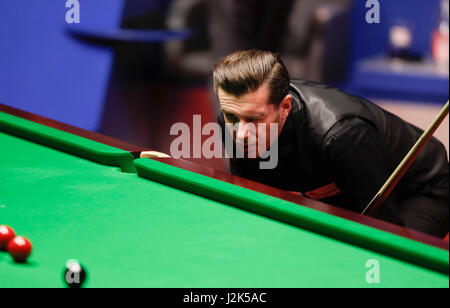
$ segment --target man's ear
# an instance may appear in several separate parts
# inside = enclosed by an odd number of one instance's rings
[[[282,101],[279,106],[280,112],[281,120],[284,121],[286,120],[290,112],[291,108],[292,101],[292,97],[289,93]]]

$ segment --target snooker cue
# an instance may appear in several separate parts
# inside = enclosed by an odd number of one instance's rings
[[[439,114],[434,120],[430,126],[422,135],[393,173],[367,206],[364,210],[361,215],[374,216],[377,210],[386,199],[392,191],[422,150],[432,137],[434,133],[439,126],[445,118],[449,112],[449,102],[447,102]]]

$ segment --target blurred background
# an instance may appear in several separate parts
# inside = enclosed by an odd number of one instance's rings
[[[214,63],[221,57],[235,50],[255,48],[275,51],[281,55],[292,77],[314,80],[336,86],[355,94],[366,97],[419,127],[426,128],[449,98],[449,0],[410,0],[380,1],[380,23],[369,23],[366,16],[371,7],[366,7],[367,0],[90,0],[78,0],[80,7],[80,23],[68,24],[66,0],[0,0],[0,102],[4,104],[89,130],[98,132],[158,151],[169,153],[171,140],[170,127],[178,121],[192,126],[192,115],[201,114],[203,123],[216,121],[218,105],[211,91],[211,73]],[[220,170],[226,170],[226,163],[220,159],[197,159],[198,163]],[[448,117],[435,135],[449,148]]]

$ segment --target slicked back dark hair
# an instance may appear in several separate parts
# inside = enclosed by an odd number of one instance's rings
[[[256,50],[248,50],[246,51],[237,51],[223,58],[215,65],[213,75],[215,95],[218,97],[218,92],[219,88],[227,93],[238,97],[258,90],[263,84],[267,85],[270,94],[269,103],[279,105],[289,92],[290,77],[286,68],[278,55],[272,52]]]

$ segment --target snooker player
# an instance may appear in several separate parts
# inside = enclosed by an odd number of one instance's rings
[[[258,157],[230,158],[230,169],[233,174],[285,190],[300,192],[308,197],[356,212],[361,213],[421,135],[423,131],[365,99],[351,95],[335,88],[302,80],[291,80],[284,64],[275,53],[256,50],[236,52],[223,58],[215,65],[213,74],[214,90],[222,110],[218,121],[225,133],[229,133],[236,146],[240,145],[246,154],[252,145],[249,140],[259,142],[256,130],[249,129],[250,125],[276,123],[280,129],[276,140],[278,148],[278,163],[274,169],[261,169],[259,162],[264,159]],[[378,210],[374,217],[399,225],[443,238],[449,231],[449,165],[445,148],[437,139],[432,138],[414,162],[393,191]],[[232,132],[225,128],[226,124],[236,125],[236,131]]]

